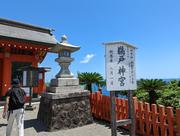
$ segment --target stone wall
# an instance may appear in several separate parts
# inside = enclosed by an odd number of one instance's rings
[[[72,94],[69,96],[64,97],[57,99],[50,99],[47,97],[43,97],[47,95],[45,95],[41,97],[39,110],[38,115],[38,119],[42,121],[46,126],[49,131],[72,128],[76,127],[81,126],[92,123],[93,121],[91,114],[90,107],[89,95],[80,95]]]

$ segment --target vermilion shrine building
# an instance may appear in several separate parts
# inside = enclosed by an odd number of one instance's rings
[[[41,63],[46,55],[49,49],[57,44],[58,42],[51,33],[53,31],[50,29],[44,28],[31,25],[18,22],[0,18],[0,97],[3,97],[6,93],[8,89],[10,86],[12,78],[18,77],[21,81],[23,73],[16,70],[18,69],[25,66],[29,66],[38,67],[38,63]],[[41,70],[40,72],[39,70],[39,83],[38,87],[34,87],[33,90],[34,93],[42,93],[45,89],[45,84],[44,77],[45,70]]]

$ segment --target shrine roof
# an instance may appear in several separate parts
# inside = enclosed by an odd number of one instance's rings
[[[58,42],[54,36],[53,37],[52,31],[54,30],[47,28],[45,28],[28,24],[23,23],[14,21],[1,18],[0,19],[0,37],[8,38],[13,39],[19,39],[35,43],[39,43],[43,45],[50,46],[56,45]]]

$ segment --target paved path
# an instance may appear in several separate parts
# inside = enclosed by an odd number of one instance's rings
[[[36,110],[32,111],[26,111],[25,114],[25,136],[111,136],[111,131],[108,124],[104,122],[96,122],[92,124],[81,127],[76,128],[67,130],[62,130],[54,132],[46,132],[44,125],[37,120],[38,105],[36,105]],[[4,136],[6,127],[6,120],[4,119],[2,119],[2,110],[0,110],[0,136]],[[118,130],[118,136],[129,136],[127,132],[124,130]],[[15,127],[16,123],[15,121],[14,124],[12,135],[13,134],[12,136],[17,136]]]

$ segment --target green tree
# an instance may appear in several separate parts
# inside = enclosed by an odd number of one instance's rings
[[[157,98],[158,96],[156,91],[161,90],[164,88],[165,84],[166,83],[162,81],[164,80],[158,79],[141,79],[138,83],[138,89],[147,91],[149,94],[149,103],[152,104],[157,102],[155,101],[159,98]]]
[[[161,92],[160,90],[160,96],[158,100],[157,99],[157,103],[165,106],[170,106],[174,108],[175,111],[176,108],[180,108],[180,82],[176,80],[173,80],[169,82],[168,83],[165,88],[165,90],[164,88]]]
[[[174,109],[179,108],[180,108],[180,90],[179,88],[174,90],[170,89],[165,89],[161,91],[161,96],[157,101],[157,103],[165,106],[170,106],[174,108]]]
[[[90,91],[92,94],[91,84],[93,83],[97,83],[99,85],[104,83],[103,77],[101,76],[102,75],[96,72],[81,72],[83,73],[78,73],[78,77],[80,82],[80,84],[86,84],[87,88],[86,89]]]
[[[166,89],[174,90],[179,89],[180,89],[180,81],[176,80],[173,80],[167,83],[169,84],[166,85]]]

